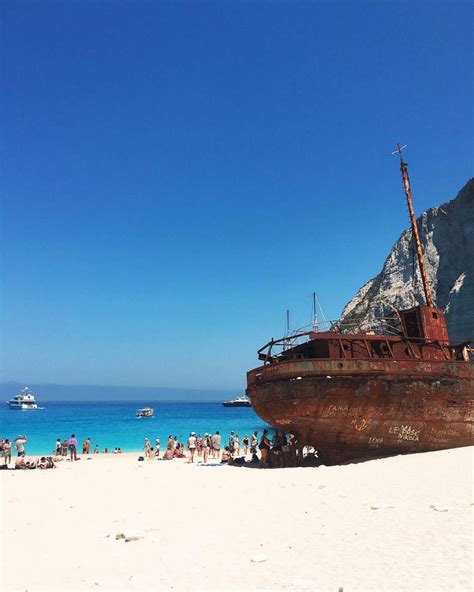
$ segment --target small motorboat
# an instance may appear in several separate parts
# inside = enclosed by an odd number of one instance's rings
[[[139,409],[137,411],[136,416],[139,417],[144,417],[148,418],[153,417],[154,411],[152,408],[146,407],[145,408]]]
[[[226,401],[225,401],[221,404],[226,407],[251,407],[251,402],[247,397],[243,396],[240,396],[233,399]]]

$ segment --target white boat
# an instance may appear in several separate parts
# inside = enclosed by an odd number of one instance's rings
[[[152,408],[146,407],[147,408],[138,409],[137,412],[137,417],[153,417],[154,411]]]
[[[240,396],[233,399],[226,401],[223,402],[222,405],[228,407],[251,407],[251,403],[249,399],[245,396]]]
[[[30,410],[43,409],[42,407],[38,407],[38,405],[35,400],[35,398],[28,387],[24,387],[19,393],[7,402],[10,408],[11,409]]]

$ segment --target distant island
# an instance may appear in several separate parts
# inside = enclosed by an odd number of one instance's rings
[[[43,401],[125,401],[129,400],[148,401],[219,401],[236,395],[238,390],[189,389],[185,388],[153,387],[121,386],[85,385],[44,384],[32,383],[6,382],[0,384],[0,399],[5,401],[10,398],[26,385]]]

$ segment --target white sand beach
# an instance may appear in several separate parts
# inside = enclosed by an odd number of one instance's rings
[[[7,591],[65,591],[239,590],[396,591],[468,591],[473,589],[472,555],[472,447],[454,450],[397,457],[346,466],[263,470],[229,466],[203,467],[180,460],[137,462],[138,454],[93,455],[92,460],[59,463],[56,470],[0,471],[1,513],[1,589]],[[121,533],[138,540],[115,539]]]

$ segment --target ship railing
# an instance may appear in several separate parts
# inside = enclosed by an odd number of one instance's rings
[[[313,339],[317,339],[317,333],[334,333],[334,338],[340,338],[345,335],[378,335],[382,337],[395,336],[423,345],[436,344],[442,349],[451,348],[462,349],[462,354],[467,362],[473,359],[473,350],[469,345],[470,341],[452,341],[442,344],[431,339],[411,337],[407,338],[396,317],[378,317],[369,322],[362,322],[355,320],[348,321],[344,320],[326,321],[311,324],[293,331],[279,339],[272,339],[257,351],[259,359],[269,362],[277,358],[287,350]],[[445,353],[447,360],[449,355]]]

